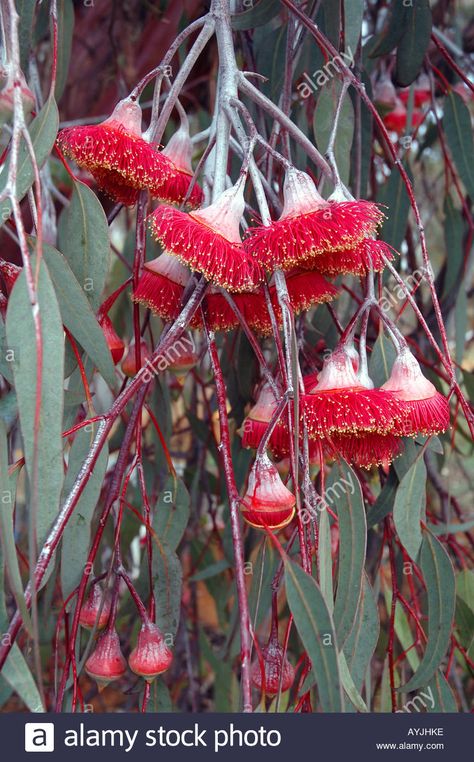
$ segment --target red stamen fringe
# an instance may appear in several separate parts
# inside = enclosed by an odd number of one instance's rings
[[[391,261],[394,257],[391,249],[384,241],[372,239],[365,239],[354,247],[335,252],[327,252],[311,260],[311,264],[322,274],[334,277],[340,274],[352,274],[358,276],[365,276],[371,269],[376,272],[381,272],[385,266],[384,256]]]
[[[383,220],[383,214],[375,203],[363,200],[349,202],[329,202],[328,206],[310,213],[288,217],[275,221],[269,226],[261,226],[250,228],[246,240],[246,247],[263,267],[270,270],[280,267],[284,269],[290,269],[300,264],[310,257],[330,251],[344,250],[353,247],[363,239],[372,236]]]
[[[353,434],[357,435],[361,432],[369,432],[383,434],[391,433],[396,427],[400,426],[406,414],[399,402],[392,394],[380,389],[335,389],[303,395],[301,398],[302,410],[307,424],[309,437],[314,438],[330,436],[334,433]]]
[[[66,128],[60,132],[57,139],[60,149],[80,166],[94,173],[95,170],[111,170],[123,177],[127,184],[136,189],[148,188],[154,193],[167,178],[174,175],[176,171],[172,162],[155,147],[143,139],[129,133],[119,125],[100,124]]]
[[[160,206],[150,216],[152,233],[167,252],[176,256],[191,269],[201,273],[207,280],[229,291],[251,291],[261,282],[263,275],[257,263],[246,252],[243,246],[230,242],[213,230],[195,219],[191,215],[167,206]]]
[[[406,416],[403,421],[400,430],[401,435],[412,436],[419,434],[428,436],[438,434],[447,430],[450,425],[450,412],[448,400],[437,391],[433,396],[422,400],[400,401],[400,405],[406,409]]]

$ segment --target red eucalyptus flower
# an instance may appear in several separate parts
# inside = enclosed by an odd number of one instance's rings
[[[5,285],[7,295],[10,294],[16,280],[21,273],[22,267],[10,262],[0,258],[0,275]]]
[[[98,629],[103,629],[107,623],[110,613],[111,603],[109,595],[103,591],[99,584],[94,584],[91,589],[87,598],[81,606],[79,622],[83,628],[91,629],[96,625]]]
[[[100,124],[65,128],[58,135],[58,144],[62,151],[80,166],[86,168],[94,175],[99,186],[117,200],[130,205],[136,202],[136,191],[148,188],[152,193],[156,193],[166,180],[176,172],[174,165],[166,156],[142,137],[141,127],[142,115],[140,106],[132,99],[124,99],[118,103],[110,117]]]
[[[143,272],[136,289],[132,295],[132,299],[150,309],[164,320],[168,322],[176,319],[179,313],[182,296],[191,274],[189,270],[175,257],[171,256],[165,252],[155,259],[145,263]]]
[[[432,435],[440,433],[448,429],[450,424],[450,413],[448,401],[423,374],[419,364],[408,348],[403,348],[394,363],[390,377],[381,389],[393,394],[406,413],[401,423],[399,433],[407,436],[419,434]]]
[[[259,226],[249,229],[245,245],[263,267],[272,271],[275,267],[290,269],[300,265],[313,256],[329,251],[343,250],[355,245],[364,238],[372,235],[384,217],[376,204],[364,200],[354,201],[341,200],[338,194],[333,194],[333,198],[327,201],[319,194],[313,181],[307,174],[292,167],[287,170],[284,185],[284,207],[280,218],[267,226]]]
[[[351,274],[359,276],[364,276],[371,270],[378,272],[382,271],[385,266],[384,256],[389,260],[393,260],[393,253],[389,246],[383,241],[370,238],[366,238],[351,248],[338,251],[327,252],[311,260],[311,264],[318,272],[332,277],[342,274]]]
[[[147,621],[142,624],[138,637],[137,644],[130,654],[129,659],[129,665],[131,670],[138,675],[143,677],[148,682],[152,682],[156,677],[164,672],[170,667],[173,657],[172,652],[166,644],[162,633],[158,626],[151,622]]]
[[[121,650],[119,637],[115,629],[108,629],[102,634],[101,634],[93,651],[88,658],[85,665],[85,670],[91,678],[95,679],[98,685],[100,691],[109,683],[114,680],[120,679],[125,673],[127,668],[127,662]]]
[[[301,401],[310,437],[326,437],[336,433],[343,434],[379,433],[384,435],[393,431],[403,418],[399,403],[391,392],[384,389],[367,388],[356,374],[349,354],[343,347],[339,347],[326,360],[315,387],[302,397]]]
[[[164,181],[159,190],[158,196],[163,202],[181,204],[187,196],[193,174],[192,163],[192,145],[187,121],[182,121],[180,128],[175,132],[162,152],[172,163],[176,170],[174,174]],[[187,204],[192,207],[199,207],[202,203],[204,198],[202,189],[196,181],[187,200]]]
[[[401,454],[401,442],[400,438],[391,433],[387,434],[369,433],[361,433],[356,436],[340,434],[332,435],[330,441],[325,442],[325,455],[331,459],[343,458],[350,464],[366,469],[379,465],[386,466],[390,465],[394,458]]]
[[[260,269],[253,258],[245,251],[240,236],[239,227],[245,204],[243,194],[244,182],[242,178],[236,185],[222,193],[218,200],[209,206],[189,213],[182,212],[164,205],[157,208],[150,216],[152,233],[168,253],[177,256],[183,263],[205,276],[210,282],[227,290],[236,292],[253,290],[263,277]]]
[[[253,685],[260,691],[264,691],[266,695],[273,696],[278,694],[281,681],[281,691],[284,692],[288,690],[293,683],[295,675],[295,670],[284,653],[283,647],[279,644],[277,634],[271,635],[267,645],[263,648],[261,654],[263,662],[263,676],[260,662],[258,659],[253,665],[251,675]]]
[[[242,502],[241,510],[244,520],[254,528],[275,530],[285,527],[294,517],[296,500],[293,494],[286,488],[281,479],[276,468],[265,454],[255,462],[249,474],[247,490]]]

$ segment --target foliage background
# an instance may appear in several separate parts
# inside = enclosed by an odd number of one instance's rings
[[[388,472],[363,475],[351,506],[338,502],[339,551],[328,526],[320,527],[320,559],[337,585],[336,612],[342,608],[341,590],[352,581],[346,600],[350,618],[344,655],[355,686],[371,711],[391,711],[390,668],[397,687],[415,673],[414,692],[430,686],[436,699],[433,711],[469,711],[473,684],[474,595],[472,513],[472,443],[466,422],[453,398],[453,429],[429,445],[423,461],[413,441]],[[44,323],[45,380],[38,445],[41,513],[37,525],[40,547],[62,497],[67,495],[90,444],[90,434],[80,432],[61,443],[61,433],[83,417],[108,410],[121,384],[93,315],[105,297],[129,276],[134,250],[134,213],[125,211],[108,227],[111,201],[78,183],[75,188],[53,150],[58,121],[53,99],[46,100],[51,69],[50,4],[18,0],[22,65],[46,103],[30,128],[42,174],[45,248],[38,291]],[[171,481],[161,443],[149,413],[143,412],[143,467],[158,537],[167,544],[164,567],[155,568],[157,606],[167,631],[176,632],[175,659],[171,672],[154,684],[148,710],[230,711],[239,709],[239,638],[228,509],[216,444],[218,430],[213,381],[203,343],[201,364],[182,385],[169,373],[155,383],[149,402],[181,478]],[[423,67],[433,78],[433,92],[422,123],[405,149],[399,139],[396,150],[411,175],[423,220],[440,303],[461,388],[474,401],[472,261],[474,178],[472,170],[472,92],[464,99],[452,89],[461,80],[430,37],[424,2],[415,2],[415,26],[398,24],[399,3],[322,0],[305,6],[336,47],[363,34],[355,68],[372,98],[372,82],[397,58],[399,80],[410,84]],[[59,54],[56,92],[60,126],[102,119],[157,62],[181,28],[206,10],[200,2],[59,2]],[[0,677],[0,701],[5,711],[51,707],[64,655],[64,624],[70,623],[71,607],[63,618],[63,604],[79,581],[124,434],[124,419],[118,419],[99,464],[57,552],[38,600],[37,620],[22,630]],[[12,369],[4,351],[0,359],[0,472],[3,493],[15,492],[15,505],[3,502],[1,522],[4,577],[0,610],[3,632],[21,600],[34,556],[29,540],[29,488],[24,469],[7,467],[31,456],[36,375],[34,331],[25,290],[16,289],[0,322],[0,343],[18,349],[19,364]],[[338,135],[337,152],[352,187],[388,205],[389,215],[381,236],[402,252],[398,268],[404,278],[421,266],[418,235],[406,190],[387,156],[369,113],[351,96],[356,129],[349,114]],[[236,23],[239,63],[268,77],[260,88],[275,100],[281,91],[288,15],[280,3],[261,0]],[[313,649],[327,607],[296,568],[289,567],[279,598],[281,635],[289,623],[289,603],[297,626],[290,629],[288,651],[295,665],[306,650],[316,665],[321,657]],[[331,85],[305,100],[297,97],[296,84],[325,63],[311,35],[306,35],[294,74],[292,119],[324,152],[333,108]],[[253,400],[258,369],[246,338],[237,332],[219,339],[234,434]],[[272,577],[279,560],[270,543],[251,531],[245,535],[245,558],[252,564],[248,592],[256,635],[264,643],[268,629]],[[433,26],[452,42],[456,61],[472,82],[474,41],[472,3],[440,0],[431,4]],[[216,97],[217,50],[213,39],[194,68],[181,96],[195,132],[208,125]],[[139,556],[141,494],[136,479],[131,479],[124,494],[121,551],[141,593],[147,593]],[[80,676],[82,700],[97,712],[117,708],[136,711],[143,686],[130,676],[97,696],[94,684]],[[400,314],[399,325],[431,369],[427,375],[447,393],[428,340],[409,307]],[[319,307],[304,324],[307,351],[316,359],[318,341],[333,347],[338,335],[327,311]],[[372,335],[371,373],[376,383],[382,383],[393,360],[385,337]],[[118,333],[128,341],[133,333],[129,295],[124,292],[110,313]],[[124,596],[118,627],[126,653],[134,641],[138,624],[132,603]],[[82,349],[94,400],[87,401],[71,344],[63,335],[62,322]],[[233,436],[234,465],[239,488],[243,488],[252,457]],[[23,153],[22,212],[27,232],[33,227],[27,192],[34,178]],[[425,284],[414,295],[430,329],[439,341],[433,308]],[[13,228],[0,231],[2,258],[22,263]],[[312,708],[331,707],[330,684],[318,683],[317,694],[312,686]],[[110,558],[112,527],[107,527],[97,560],[104,571]],[[344,324],[354,306],[347,293],[336,308]],[[298,690],[280,699],[279,709],[299,707]],[[151,318],[148,342],[160,335],[161,321]],[[295,146],[295,163],[304,170],[308,159]],[[421,556],[415,541],[426,512]],[[395,589],[409,605],[390,606]],[[156,244],[147,240],[147,259],[158,255]],[[163,536],[169,510],[172,514],[172,536]],[[162,498],[168,489],[176,494],[171,508]],[[410,691],[397,694],[397,707],[403,707]],[[303,601],[310,600],[311,618],[303,617]],[[8,126],[2,133],[3,147],[9,146]],[[141,100],[151,100],[151,86]]]

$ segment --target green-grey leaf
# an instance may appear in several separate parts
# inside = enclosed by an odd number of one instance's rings
[[[377,201],[387,206],[386,212],[387,216],[380,233],[381,238],[397,250],[399,250],[406,232],[410,203],[406,188],[401,175],[396,169],[393,169],[388,180],[379,188]]]
[[[341,82],[334,78],[323,87],[318,98],[313,121],[314,136],[319,149],[323,154],[327,150],[331,133],[333,128],[336,111],[341,91]],[[342,182],[347,184],[349,180],[351,160],[351,150],[354,132],[354,109],[350,96],[346,93],[342,104],[335,142],[335,157]]]
[[[443,126],[451,153],[457,170],[470,196],[474,198],[474,168],[472,162],[472,158],[474,151],[474,141],[472,133],[471,118],[469,110],[459,95],[452,90],[445,99]]]
[[[167,479],[162,489],[156,506],[153,527],[160,541],[166,543],[172,550],[176,550],[181,540],[189,520],[190,510],[190,499],[189,494],[183,480],[176,476],[170,475]]]
[[[38,167],[41,168],[50,154],[56,138],[59,121],[57,106],[53,98],[49,98],[31,124],[29,130]],[[24,139],[20,143],[17,168],[16,189],[16,196],[19,201],[24,197],[34,182],[34,172],[32,163]],[[12,209],[10,200],[8,198],[0,203],[0,225],[2,225],[9,219]],[[0,177],[0,193],[5,189],[7,182],[9,167],[8,159]]]
[[[370,357],[369,368],[370,378],[374,381],[375,386],[379,387],[383,385],[389,378],[394,361],[396,357],[396,351],[392,343],[382,329],[379,334],[375,343]]]
[[[37,292],[41,325],[42,355],[42,368],[39,404],[39,425],[35,441],[35,415],[38,371],[34,321],[27,290],[25,272],[20,273],[9,299],[6,323],[8,346],[14,353],[15,360],[12,364],[18,403],[21,430],[32,505],[35,450],[37,455],[36,516],[37,541],[40,548],[45,539],[47,532],[59,509],[59,502],[63,481],[62,434],[64,359],[64,337],[61,317],[55,293],[45,262],[41,260]],[[31,265],[35,268],[35,257]]]
[[[430,41],[432,28],[432,15],[429,0],[412,0],[410,5],[405,5],[405,13],[403,34],[397,48],[396,71],[396,78],[399,85],[405,87],[411,84],[419,74]]]
[[[106,470],[108,457],[108,449],[106,445],[102,449],[72,516],[67,525],[63,535],[61,553],[61,582],[63,597],[65,600],[79,583],[83,574],[89,550],[91,522],[98,499]],[[87,456],[96,432],[96,427],[92,424],[77,431],[69,455],[68,468],[64,483],[63,496],[68,495]]]
[[[420,521],[425,519],[426,495],[426,469],[422,456],[418,458],[401,480],[396,493],[393,512],[394,523],[399,539],[413,561],[416,562],[419,550],[423,539],[421,530]]]
[[[354,56],[358,45],[361,34],[364,14],[364,0],[344,0],[344,35],[346,54]]]
[[[58,29],[58,44],[57,73],[55,89],[55,95],[57,102],[61,97],[65,89],[68,74],[71,52],[74,23],[74,8],[72,0],[58,0],[57,5]]]
[[[182,581],[182,569],[179,559],[174,551],[167,544],[160,542],[159,538],[154,535],[152,568],[154,583],[154,589],[157,612],[157,623],[165,635],[175,636],[179,625]]]
[[[0,536],[10,588],[14,596],[17,607],[21,613],[24,624],[31,636],[32,632],[32,624],[24,597],[23,584],[19,567],[15,541],[14,528],[15,484],[15,478],[9,475],[7,454],[8,450],[6,431],[2,421],[0,422]]]
[[[417,690],[427,684],[432,678],[446,653],[450,641],[455,605],[455,579],[452,564],[446,551],[439,541],[429,531],[424,530],[420,556],[420,567],[426,584],[428,604],[428,637],[423,657],[419,666],[412,678],[402,688],[403,692],[409,692]]]
[[[44,712],[45,710],[42,704],[41,698],[32,674],[17,644],[14,643],[2,669],[2,678],[6,681],[22,700],[31,712]],[[7,634],[8,628],[8,618],[5,604],[4,591],[4,562],[1,544],[0,547],[0,631]]]
[[[279,13],[280,7],[278,0],[260,0],[247,10],[233,15],[232,16],[232,28],[241,31],[254,29],[267,23]]]
[[[377,644],[380,630],[379,616],[374,593],[365,574],[356,618],[352,629],[344,645],[343,650],[355,685],[359,690],[363,685],[366,673]]]
[[[104,335],[89,302],[64,256],[56,248],[45,244],[43,250],[43,255],[53,282],[61,313],[63,323],[87,353],[109,385],[114,386],[116,381],[113,361]]]
[[[298,566],[285,557],[285,580],[288,603],[294,618],[296,627],[304,646],[311,661],[316,680],[321,708],[325,712],[342,712],[344,708],[338,660],[338,652],[333,622],[321,592],[315,581]]]
[[[356,617],[361,593],[366,550],[366,542],[367,530],[364,503],[360,484],[355,474],[343,460],[332,468],[327,487],[326,493],[338,486],[340,494],[337,503],[337,512],[339,524],[339,550],[338,579],[334,610],[334,621],[339,645],[342,647],[352,628]]]
[[[109,244],[107,220],[103,208],[92,190],[82,183],[75,182],[69,206],[62,213],[59,221],[58,232],[58,240],[59,248],[66,258],[79,283],[95,310],[99,307],[107,273],[109,258]]]

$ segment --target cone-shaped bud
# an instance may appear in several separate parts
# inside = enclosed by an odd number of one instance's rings
[[[119,638],[117,632],[113,629],[108,629],[101,634],[93,651],[88,658],[85,665],[85,669],[89,676],[98,682],[99,690],[104,688],[107,684],[114,680],[120,679],[125,673],[127,668],[127,663],[125,658],[122,653]]]
[[[81,608],[79,621],[82,627],[87,629],[91,629],[95,626],[99,629],[103,629],[107,623],[109,617],[111,604],[109,595],[102,590],[100,584],[94,584],[91,589],[87,598],[84,602]]]
[[[101,326],[108,346],[111,353],[114,364],[117,365],[123,357],[125,346],[124,342],[118,335],[115,330],[112,322],[108,315],[104,315],[99,321]]]
[[[241,507],[242,516],[247,523],[256,528],[273,530],[282,528],[292,521],[295,511],[295,496],[286,488],[281,479],[277,469],[271,462],[267,456],[263,455],[260,459],[256,460],[249,474],[248,485]]]
[[[268,644],[262,650],[263,672],[262,676],[262,666],[259,659],[253,664],[251,676],[253,685],[258,689],[265,692],[266,695],[271,696],[278,694],[279,690],[283,692],[288,690],[293,683],[295,675],[294,668],[284,654],[283,648],[279,643],[276,635],[270,637]]]
[[[138,635],[137,645],[132,651],[129,658],[129,665],[131,670],[138,675],[142,676],[149,683],[169,668],[173,658],[172,652],[166,644],[162,633],[156,624],[149,622],[144,622]]]
[[[129,345],[121,364],[121,368],[124,374],[129,377],[134,377],[138,371],[136,360],[135,347],[135,343],[133,340]],[[141,368],[144,365],[151,355],[146,343],[142,338],[140,344]]]

